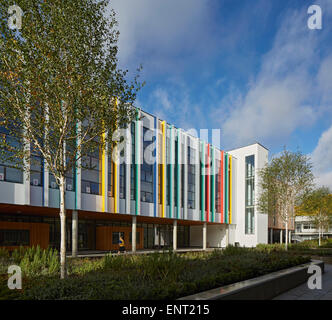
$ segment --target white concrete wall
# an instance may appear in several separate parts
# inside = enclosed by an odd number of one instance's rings
[[[207,247],[215,247],[217,248],[226,247],[226,229],[225,225],[208,225],[207,228]]]
[[[28,200],[27,198],[26,200],[25,185],[25,184],[5,182],[6,181],[1,181],[0,184],[0,203],[15,204],[21,205],[28,204],[30,201],[30,195]],[[30,189],[30,184],[29,187]]]
[[[259,192],[258,183],[258,170],[264,167],[268,160],[268,150],[257,143],[255,144],[241,148],[229,151],[229,154],[236,158],[237,163],[236,168],[236,226],[234,237],[234,242],[238,242],[242,246],[250,247],[255,246],[259,243],[267,243],[268,223],[268,216],[264,214],[260,214],[255,207],[255,226],[253,234],[245,234],[245,160],[246,156],[255,155],[255,204],[257,201]],[[230,244],[231,242],[231,236],[232,232],[230,232]]]

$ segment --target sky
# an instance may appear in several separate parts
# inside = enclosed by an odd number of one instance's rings
[[[135,74],[137,67],[142,64],[143,68],[141,75],[146,84],[139,94],[136,105],[178,127],[185,129],[221,129],[221,149],[226,150],[258,142],[268,148],[270,157],[277,155],[285,148],[292,151],[300,151],[310,156],[317,184],[332,187],[332,0],[130,0],[111,0],[111,7],[115,10],[119,24],[119,67],[130,70],[130,74]],[[322,30],[312,30],[308,28],[308,7],[318,4],[322,11]]]

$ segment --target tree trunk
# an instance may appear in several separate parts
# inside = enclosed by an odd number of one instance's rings
[[[321,228],[319,225],[319,248],[321,245]]]
[[[288,250],[288,220],[287,218],[286,225],[286,232],[285,230],[286,234],[285,237],[286,235],[285,242],[285,249]]]
[[[66,276],[66,219],[65,198],[65,178],[61,176],[60,180],[60,184],[59,188],[60,192],[60,214],[61,234],[60,254],[61,274],[61,279],[64,279]]]

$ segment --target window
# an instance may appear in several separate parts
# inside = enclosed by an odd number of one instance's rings
[[[162,164],[158,164],[158,203],[161,204],[162,204],[162,191],[163,181],[162,176],[163,178],[162,169]]]
[[[23,174],[22,170],[15,168],[9,167],[11,166],[0,165],[0,181],[4,181],[18,183],[23,183]]]
[[[221,207],[222,203],[221,190],[220,184],[222,176],[221,175],[220,168],[221,170],[220,161],[221,160],[216,160],[215,163],[215,200],[216,198],[215,204],[215,208],[216,212],[220,212],[221,214]]]
[[[136,244],[139,245],[140,243],[140,232],[136,232]],[[132,242],[132,232],[130,232],[130,239],[129,240],[131,244]]]
[[[135,156],[136,152],[135,147],[135,122],[132,122],[131,125],[131,156],[132,154],[131,168],[130,173],[131,173],[130,177],[131,181],[130,188],[131,189],[130,192],[131,200],[135,200],[136,198],[136,193],[135,195],[136,187],[136,165]]]
[[[73,170],[71,170],[67,172],[65,176],[66,176],[66,190],[69,191],[75,191],[76,185],[75,187],[74,175]]]
[[[124,199],[126,195],[125,196],[126,190],[126,175],[125,164],[123,163],[121,164],[120,165],[120,193],[119,195],[120,199]]]
[[[42,157],[37,153],[35,151],[31,157],[30,168],[30,184],[34,186],[43,186],[43,162]]]
[[[245,233],[248,234],[253,234],[255,229],[254,216],[254,199],[255,195],[254,191],[255,183],[255,176],[254,178],[255,170],[255,159],[254,155],[250,155],[252,156],[247,156],[245,159],[246,172],[245,181]]]
[[[145,156],[143,156],[143,165],[142,163],[141,170],[141,201],[144,202],[152,203],[153,201],[153,165],[146,163],[145,158]],[[152,143],[149,134],[145,134],[150,131],[148,128],[143,127],[143,155],[145,154],[145,151],[150,145]]]
[[[174,174],[174,202],[175,206],[177,206],[178,190],[178,165],[179,167],[178,160],[178,140],[176,136],[175,141],[175,157]]]
[[[296,232],[301,232],[302,231],[301,228],[301,223],[296,223]]]
[[[188,189],[187,196],[188,200],[187,206],[188,204],[188,209],[195,209],[195,158],[195,150],[189,146],[190,142],[190,138],[188,138],[188,151],[187,155],[188,169]]]
[[[99,195],[101,194],[101,186],[100,182],[101,170],[99,155],[99,154],[98,150],[94,152],[89,154],[89,155],[82,158],[82,178],[81,182],[82,188],[82,193],[85,193]]]
[[[16,164],[16,168],[14,168],[13,163],[13,161],[4,161],[0,162],[0,181],[4,181],[16,183],[23,183],[23,171],[24,170],[20,169],[19,161],[18,160]],[[16,139],[8,134],[8,129],[7,131],[4,127],[0,127],[0,138],[6,146],[10,146],[10,147],[18,149],[21,145]],[[13,156],[12,152],[8,150],[6,152],[6,157],[8,156],[9,157]]]
[[[171,161],[170,157],[171,153],[171,147],[170,138],[168,137],[166,137],[166,205],[169,205],[170,203],[170,191],[171,166]]]
[[[124,232],[113,232],[112,235],[112,244],[115,245],[119,245],[120,240],[120,236],[122,236],[122,237],[125,242],[125,236]]]
[[[30,231],[28,230],[0,230],[0,246],[18,246],[23,245],[21,246],[26,246],[30,245]]]
[[[110,197],[114,197],[114,163],[111,159],[111,156],[109,156],[108,159],[108,189],[109,195]]]

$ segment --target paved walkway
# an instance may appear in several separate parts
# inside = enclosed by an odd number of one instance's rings
[[[305,283],[278,296],[272,300],[332,300],[332,264],[325,264],[325,272],[322,278],[322,289],[316,289],[312,290],[308,288],[307,283]]]

